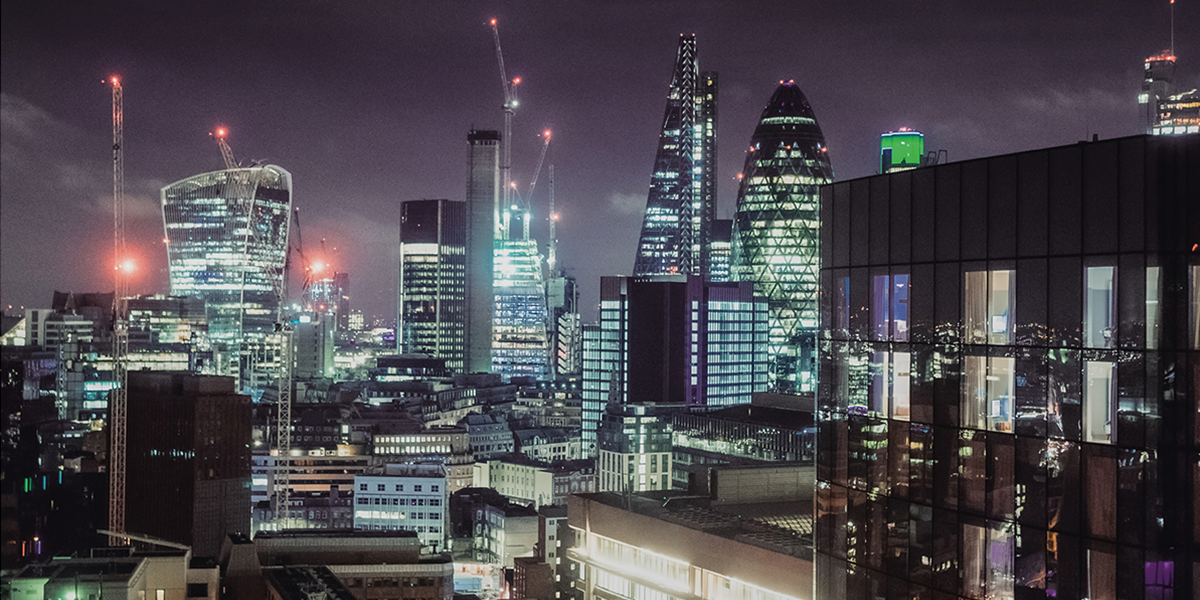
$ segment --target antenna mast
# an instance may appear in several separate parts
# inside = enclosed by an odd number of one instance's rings
[[[118,77],[114,76],[109,79],[112,91],[114,253],[113,360],[113,388],[109,399],[108,414],[111,452],[109,457],[110,491],[108,530],[120,533],[125,531],[127,378],[128,326],[125,317],[125,297],[128,292],[128,266],[125,261],[126,247],[125,243],[123,149],[123,91]],[[128,538],[110,535],[109,544],[113,546],[128,545]]]

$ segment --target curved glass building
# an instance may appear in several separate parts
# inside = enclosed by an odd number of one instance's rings
[[[732,237],[731,276],[737,281],[752,281],[761,295],[767,296],[769,308],[769,348],[774,388],[784,391],[811,391],[813,387],[815,337],[818,325],[818,282],[819,186],[833,181],[833,174],[822,132],[806,98],[794,81],[781,82],[770,99],[751,138],[738,195]]]
[[[273,332],[278,310],[277,290],[281,290],[289,231],[292,188],[292,176],[287,171],[272,164],[200,174],[163,187],[161,197],[171,290],[171,295],[198,297],[205,300],[210,342],[218,364],[205,370],[222,374],[236,375],[243,345],[262,344],[268,334]]]

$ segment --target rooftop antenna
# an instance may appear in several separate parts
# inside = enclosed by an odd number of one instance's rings
[[[1170,0],[1170,14],[1171,36],[1171,55],[1175,57],[1174,34],[1174,10],[1175,0]]]

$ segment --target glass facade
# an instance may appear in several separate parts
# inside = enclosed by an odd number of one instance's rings
[[[1200,486],[1196,440],[1200,422],[1200,336],[1194,329],[1200,304],[1200,258],[1193,245],[1200,235],[1200,139],[1139,136],[950,164],[832,184],[822,188],[822,317],[817,460],[816,598],[1195,598],[1200,527],[1194,498]]]
[[[466,365],[466,203],[446,200],[416,200],[403,202],[400,230],[399,320],[400,329],[397,341],[400,350],[407,353],[423,353],[446,359],[446,367],[457,373],[463,373]]]
[[[767,303],[747,284],[705,282],[696,275],[644,278],[602,277],[600,326],[584,329],[583,417],[585,446],[601,418],[602,410],[610,403],[716,407],[750,403],[753,393],[767,390],[768,382],[766,356],[767,334]]]
[[[514,376],[532,376],[539,380],[548,379],[550,357],[547,330],[547,306],[542,274],[542,259],[534,239],[519,240],[495,240],[494,287],[495,297],[493,323],[492,372],[499,374],[506,380]]]
[[[707,272],[709,237],[716,204],[716,186],[712,176],[716,163],[716,121],[717,73],[697,71],[695,34],[681,36],[658,148],[633,272],[635,276],[669,274],[703,274]]]
[[[833,176],[823,135],[807,100],[797,85],[789,81],[778,86],[767,105],[753,134],[742,175],[733,227],[731,262],[734,280],[754,282],[759,293],[767,297],[770,313],[769,351],[774,386],[783,391],[813,391],[817,325],[818,269],[817,238],[821,224],[818,208],[818,186],[831,182]]]
[[[244,345],[264,345],[278,317],[278,296],[281,292],[290,224],[292,178],[290,173],[276,166],[267,165],[212,172],[194,176],[163,187],[161,196],[170,282],[172,296],[191,296],[203,299],[206,305],[209,341],[218,357],[216,373],[238,376]]]
[[[880,158],[880,173],[890,173],[898,171],[912,169],[920,166],[924,155],[924,137],[922,133],[902,127],[899,131],[885,133],[881,135],[880,145],[881,149]]]

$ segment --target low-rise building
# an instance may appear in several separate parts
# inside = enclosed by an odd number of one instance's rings
[[[380,472],[355,476],[354,517],[354,528],[365,530],[402,530],[415,532],[422,543],[434,553],[446,549],[449,496],[446,468],[440,464],[388,464]]]

